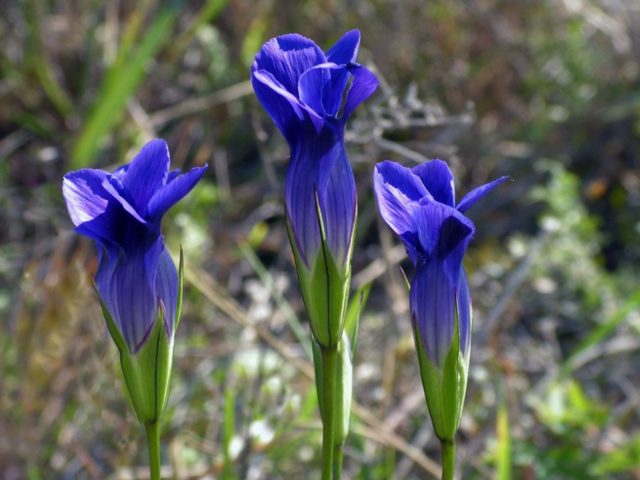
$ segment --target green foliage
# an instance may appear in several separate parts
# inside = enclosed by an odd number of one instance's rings
[[[572,380],[568,380],[560,383],[552,383],[544,396],[534,401],[534,407],[541,421],[546,425],[556,434],[560,436],[576,435],[582,433],[593,427],[601,427],[608,418],[609,412],[607,408],[588,397],[578,383]]]
[[[598,228],[598,220],[588,213],[581,198],[579,180],[576,175],[565,170],[559,163],[546,160],[537,163],[538,169],[551,175],[547,185],[535,187],[531,192],[531,199],[545,203],[545,208],[539,220],[540,226],[547,236],[544,243],[548,246],[534,268],[534,275],[549,278],[550,274],[564,277],[563,287],[582,298],[579,307],[583,310],[585,322],[592,318],[594,310],[599,309],[605,313],[613,310],[612,302],[616,295],[615,284],[603,267],[599,254],[602,243],[602,235]]]
[[[589,453],[586,446],[592,439],[595,429],[602,427],[609,417],[609,408],[589,398],[577,382],[571,380],[551,384],[544,396],[535,401],[533,405],[538,418],[552,433],[552,440],[544,445],[540,445],[531,441],[516,440],[512,443],[515,472],[531,471],[536,477],[553,479],[576,478],[594,479],[598,478],[593,469],[597,456]]]
[[[71,154],[71,166],[77,169],[91,165],[95,160],[95,155],[104,136],[120,119],[124,112],[127,102],[143,81],[148,66],[162,46],[172,34],[172,29],[177,17],[178,11],[172,7],[167,7],[158,14],[140,41],[136,42],[134,34],[123,39],[121,48],[117,58],[106,74],[95,103],[73,147]],[[127,31],[134,32],[136,28],[132,27]],[[137,21],[134,15],[132,22]]]
[[[593,475],[600,478],[614,474],[636,472],[640,463],[640,434],[637,434],[626,442],[605,453],[595,461],[591,469]]]

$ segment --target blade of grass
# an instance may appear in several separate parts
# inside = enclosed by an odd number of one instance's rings
[[[144,78],[147,67],[160,49],[171,37],[170,33],[177,17],[177,10],[170,7],[160,12],[136,48],[131,51],[126,60],[118,60],[112,67],[106,76],[96,102],[89,116],[72,149],[71,158],[71,168],[82,168],[91,163],[101,140],[120,119],[125,110],[127,102],[134,93]]]
[[[500,404],[497,414],[496,424],[497,442],[496,453],[497,465],[496,480],[511,480],[511,443],[510,428],[508,412],[506,401],[503,399]]]
[[[151,5],[151,0],[142,0],[137,4],[135,9],[129,14],[118,45],[116,59],[113,65],[121,64],[129,58],[132,49],[138,40],[144,19],[149,12],[149,8]],[[117,69],[112,68],[107,72],[106,81],[111,81],[111,77],[117,72]]]

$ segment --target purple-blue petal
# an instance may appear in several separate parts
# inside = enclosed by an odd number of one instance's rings
[[[146,143],[129,165],[127,170],[121,178],[122,184],[130,196],[130,200],[136,211],[144,216],[146,212],[146,207],[153,194],[166,184],[169,168],[170,160],[168,147],[165,141],[161,139],[156,139]]]
[[[431,361],[441,367],[450,348],[454,333],[455,324],[457,283],[452,283],[442,262],[432,261],[419,265],[411,284],[410,295],[410,307],[412,322],[416,325],[425,350]]]
[[[305,72],[299,79],[299,98],[321,116],[336,117],[340,111],[343,101],[344,92],[350,77],[349,71],[344,67],[340,67],[331,63],[327,63],[315,67]]]
[[[475,227],[471,220],[454,210],[453,211],[457,213],[449,217],[443,222],[440,233],[440,237],[437,249],[437,258],[444,262],[445,270],[451,278],[453,282],[457,282],[462,270],[463,259],[475,231]]]
[[[462,257],[466,250],[468,243],[474,234],[475,228],[471,220],[453,209],[446,208],[448,211],[440,227],[439,238],[436,251],[436,255],[440,258],[456,256],[458,248],[462,247],[462,249],[458,263],[459,265],[462,261]],[[445,210],[440,207],[439,210]]]
[[[167,178],[167,184],[174,180],[176,178],[182,173],[180,169],[174,169],[169,172]]]
[[[326,57],[320,48],[311,40],[299,34],[287,34],[272,39],[266,42],[256,56],[251,71],[263,70],[268,71],[291,94],[297,95],[299,78],[306,71],[314,66],[326,62]]]
[[[349,68],[352,77],[352,81],[345,101],[343,118],[347,119],[359,104],[366,100],[368,98],[374,93],[378,86],[379,82],[375,74],[365,67],[358,65]]]
[[[109,284],[114,272],[121,262],[124,256],[124,251],[120,246],[110,243],[105,243],[101,241],[96,241],[96,245],[98,261],[98,268],[96,274],[95,281],[98,288],[99,292],[107,291]],[[106,302],[106,300],[101,292],[101,299]]]
[[[327,59],[331,62],[338,64],[347,64],[355,62],[358,52],[360,41],[360,30],[355,29],[345,33],[327,53]]]
[[[325,115],[325,108],[323,102],[322,94],[324,86],[329,80],[329,72],[327,68],[321,68],[315,67],[308,70],[301,75],[298,82],[298,96],[300,100],[310,107],[321,116]]]
[[[345,265],[352,238],[357,205],[355,182],[352,170],[342,144],[338,144],[330,153],[334,158],[331,165],[321,166],[318,188],[318,196],[328,247],[334,259],[338,265]]]
[[[155,193],[149,202],[147,210],[149,221],[159,225],[162,217],[166,212],[170,208],[179,201],[191,191],[199,181],[207,170],[208,166],[192,168],[189,172],[177,176]]]
[[[63,178],[62,190],[70,217],[73,223],[77,228],[82,229],[84,234],[96,239],[110,238],[114,220],[113,215],[109,215],[109,210],[111,195],[103,188],[102,183],[107,175],[104,171],[92,169],[84,169],[66,174]]]
[[[321,140],[313,134],[306,135],[307,141],[301,140],[292,146],[291,156],[285,184],[285,204],[288,221],[298,251],[304,263],[309,267],[319,250],[321,243],[321,235],[316,204],[320,168],[322,159],[333,146],[331,137]]]
[[[444,161],[436,159],[419,165],[412,169],[413,173],[419,177],[426,188],[436,201],[452,207],[455,207],[455,195],[454,178],[448,166]]]
[[[415,266],[423,257],[421,250],[419,239],[417,232],[413,231],[407,231],[399,235],[405,247],[406,252],[408,256]]]
[[[137,352],[148,336],[157,318],[158,310],[156,291],[156,275],[161,254],[164,248],[163,239],[160,235],[154,242],[153,237],[139,238],[136,246],[126,250],[115,247],[110,248],[101,255],[101,261],[96,277],[96,284],[101,297],[120,331],[131,352]]]
[[[63,182],[63,194],[72,220],[76,226],[76,231],[91,238],[103,244],[116,245],[122,248],[126,248],[133,231],[146,235],[149,229],[145,221],[126,200],[120,195],[122,186],[116,187],[118,180],[99,170],[93,170],[85,169],[65,175]]]
[[[178,291],[178,277],[175,265],[167,250],[163,249],[159,260],[156,279],[156,293],[163,306],[163,316],[165,331],[169,337],[173,334],[173,330],[176,322],[176,314]]]
[[[409,169],[397,163],[389,161],[384,161],[377,164],[374,170],[374,189],[379,210],[382,217],[394,232],[400,235],[410,231],[417,232],[413,216],[414,209],[418,207],[416,203],[429,194],[420,181]]]
[[[300,125],[306,123],[311,123],[316,131],[320,131],[325,121],[311,108],[301,104],[298,98],[293,94],[285,89],[270,72],[263,70],[257,70],[252,72],[252,84],[257,97],[278,128],[290,144],[295,141],[297,137],[296,133],[299,129]]]
[[[343,106],[345,89],[351,77],[350,73],[346,68],[340,67],[337,68],[333,67],[329,69],[329,82],[324,87],[322,91],[322,98],[325,114],[331,117],[339,117],[341,108]]]
[[[459,330],[460,350],[466,357],[469,353],[472,327],[472,310],[470,293],[466,274],[462,268],[460,275],[458,284],[457,297],[458,319]]]
[[[111,175],[111,177],[116,178],[121,181],[126,174],[128,170],[130,164],[126,164],[122,166],[117,168]]]
[[[124,186],[120,179],[112,176],[108,176],[103,181],[102,186],[111,196],[111,197],[121,205],[123,209],[137,221],[143,224],[147,223],[145,219],[141,215],[133,204],[135,200],[131,196],[128,190]]]
[[[451,271],[452,275],[456,274],[469,241],[473,235],[474,227],[471,221],[452,207],[433,201],[421,204],[414,214],[421,250],[425,258],[433,258],[442,261],[448,261],[450,257],[454,257],[458,263],[453,265]]]
[[[511,178],[507,176],[503,176],[493,181],[476,188],[469,192],[464,197],[457,206],[457,210],[464,212],[470,208],[479,200],[484,196],[490,192],[499,185],[510,179]]]
[[[349,248],[355,216],[355,205],[356,199],[354,178],[344,148],[341,131],[326,128],[318,135],[310,132],[292,148],[292,154],[285,186],[285,200],[288,219],[298,252],[308,267],[313,263],[321,245],[321,235],[317,210],[319,204],[328,245],[336,261],[343,261]]]

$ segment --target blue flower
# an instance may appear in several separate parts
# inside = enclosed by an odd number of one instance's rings
[[[360,31],[354,30],[348,32],[325,54],[313,41],[298,34],[283,35],[266,42],[257,55],[251,69],[252,82],[256,95],[289,144],[291,155],[285,190],[286,214],[296,251],[307,268],[312,268],[325,237],[329,252],[337,264],[343,267],[349,261],[356,214],[356,193],[353,175],[344,146],[345,123],[355,108],[375,91],[379,82],[371,71],[355,62],[360,41]]]
[[[432,363],[441,367],[451,347],[455,332],[457,316],[460,352],[468,359],[471,330],[471,303],[468,286],[462,263],[465,252],[474,232],[474,224],[463,213],[508,177],[502,177],[471,191],[456,206],[453,177],[446,163],[440,160],[433,160],[410,169],[389,161],[379,162],[374,171],[374,186],[380,212],[384,220],[401,239],[416,269],[410,290],[410,306],[412,322],[419,333],[425,351]]]
[[[71,219],[78,232],[95,240],[99,257],[96,286],[102,301],[131,353],[135,353],[143,346],[161,311],[167,336],[172,338],[176,317],[178,290],[178,277],[175,266],[165,247],[160,225],[163,215],[192,189],[203,175],[207,167],[195,168],[184,174],[177,170],[169,171],[170,160],[167,145],[163,140],[153,140],[144,146],[131,163],[121,167],[111,174],[102,170],[84,169],[65,174],[63,182],[63,193]]]

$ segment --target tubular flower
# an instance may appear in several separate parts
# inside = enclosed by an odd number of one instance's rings
[[[124,373],[137,413],[141,416],[142,405],[136,405],[136,390],[140,390],[138,397],[148,395],[133,363],[148,357],[151,364],[144,366],[155,371],[158,367],[148,350],[159,346],[148,347],[150,337],[158,338],[154,333],[164,331],[162,337],[167,346],[167,355],[171,354],[176,325],[179,320],[181,289],[181,279],[165,246],[160,227],[163,214],[193,189],[204,173],[207,166],[195,168],[184,174],[177,170],[169,171],[170,160],[167,145],[163,140],[153,140],[144,146],[132,162],[111,173],[95,169],[84,169],[68,173],[64,176],[62,189],[70,217],[78,232],[95,240],[98,252],[99,264],[95,280],[96,289],[101,301],[110,332],[120,351]],[[155,400],[138,398],[140,404]],[[162,359],[169,368],[171,359]]]
[[[425,391],[436,433],[441,439],[453,437],[459,422],[466,385],[466,371],[468,366],[472,320],[471,302],[468,285],[462,263],[465,252],[474,232],[474,224],[463,213],[495,187],[509,178],[505,176],[473,190],[456,205],[453,176],[446,163],[440,160],[433,160],[410,169],[389,161],[379,162],[374,171],[374,187],[381,216],[402,241],[416,269],[410,288],[410,309]],[[447,392],[455,394],[448,397]]]
[[[348,32],[325,54],[313,41],[298,34],[282,35],[266,42],[256,56],[251,69],[252,82],[256,95],[287,141],[290,148],[291,156],[285,187],[286,216],[304,298],[310,315],[313,333],[322,345],[336,345],[341,336],[341,325],[327,325],[326,317],[331,310],[341,315],[346,294],[343,287],[350,274],[349,268],[356,215],[356,192],[354,178],[344,147],[344,133],[346,121],[357,106],[371,95],[377,87],[378,81],[372,72],[355,62],[360,42],[360,31],[354,30]],[[321,286],[330,298],[313,297]],[[330,278],[334,273],[338,276],[334,281]]]

